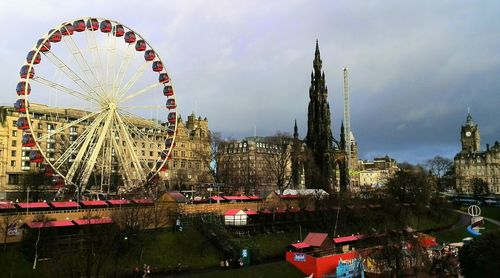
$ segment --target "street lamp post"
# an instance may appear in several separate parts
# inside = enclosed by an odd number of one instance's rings
[[[26,201],[27,199],[27,204],[26,208],[27,208],[26,214],[28,215],[29,211],[29,192],[30,188],[31,187],[27,186],[27,196]]]

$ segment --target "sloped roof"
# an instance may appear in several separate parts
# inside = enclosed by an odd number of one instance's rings
[[[333,238],[334,243],[337,244],[346,242],[357,241],[359,238],[356,236],[343,236],[345,237],[341,237]]]
[[[88,207],[93,206],[107,206],[107,203],[105,201],[101,200],[90,200],[86,201],[81,201],[80,203],[84,206]]]
[[[53,207],[56,208],[78,208],[79,206],[80,205],[76,202],[72,201],[65,201],[67,202],[61,201],[63,202],[52,202],[48,203]]]
[[[43,228],[68,227],[74,226],[74,224],[72,221],[68,220],[60,220],[56,221],[37,222],[33,222],[25,223],[26,226],[33,229]]]
[[[227,216],[232,216],[236,215],[240,212],[243,212],[244,214],[244,211],[240,209],[231,209],[227,211],[226,211],[224,215]]]
[[[319,247],[323,244],[325,240],[329,240],[328,234],[326,233],[309,233],[306,237],[303,242],[309,244],[310,246]]]
[[[30,209],[41,208],[50,208],[48,204],[45,202],[30,202],[28,203],[17,203],[16,205],[22,209],[26,209],[26,208]]]
[[[108,224],[113,223],[113,220],[109,217],[101,217],[103,218],[95,219],[83,219],[73,220],[72,222],[75,224],[80,226],[85,225],[89,225],[104,224]]]
[[[297,243],[292,244],[290,244],[294,247],[298,249],[306,248],[310,247],[310,245],[306,243],[302,242]]]

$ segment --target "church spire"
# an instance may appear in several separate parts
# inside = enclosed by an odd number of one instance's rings
[[[298,133],[297,122],[295,118],[294,128],[294,132],[293,135],[294,139],[298,139]]]
[[[466,120],[466,124],[470,126],[474,126],[474,122],[472,117],[470,113],[470,108],[468,108],[468,112]]]
[[[316,46],[313,64],[313,72],[311,75],[311,84],[309,90],[309,97],[307,131],[305,142],[313,157],[308,163],[306,174],[306,185],[310,188],[321,188],[331,192],[335,173],[333,170],[333,138],[331,130],[331,122],[328,98],[328,92],[325,83],[325,76],[322,70],[322,63],[320,55],[318,39],[316,41]]]

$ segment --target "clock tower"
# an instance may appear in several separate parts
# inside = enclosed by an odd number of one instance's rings
[[[480,151],[480,133],[478,127],[478,125],[474,123],[471,115],[470,112],[467,114],[466,124],[461,127],[461,139],[462,151],[465,152],[476,152]]]

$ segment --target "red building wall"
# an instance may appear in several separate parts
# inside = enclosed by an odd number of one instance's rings
[[[286,260],[300,270],[306,275],[311,275],[309,274],[314,273],[314,277],[322,278],[324,274],[335,274],[336,269],[338,265],[340,259],[344,260],[348,260],[356,258],[359,254],[355,251],[345,253],[332,255],[315,258],[311,256],[304,253],[296,252],[286,252]],[[304,261],[295,261],[295,254],[303,254],[305,259]]]

